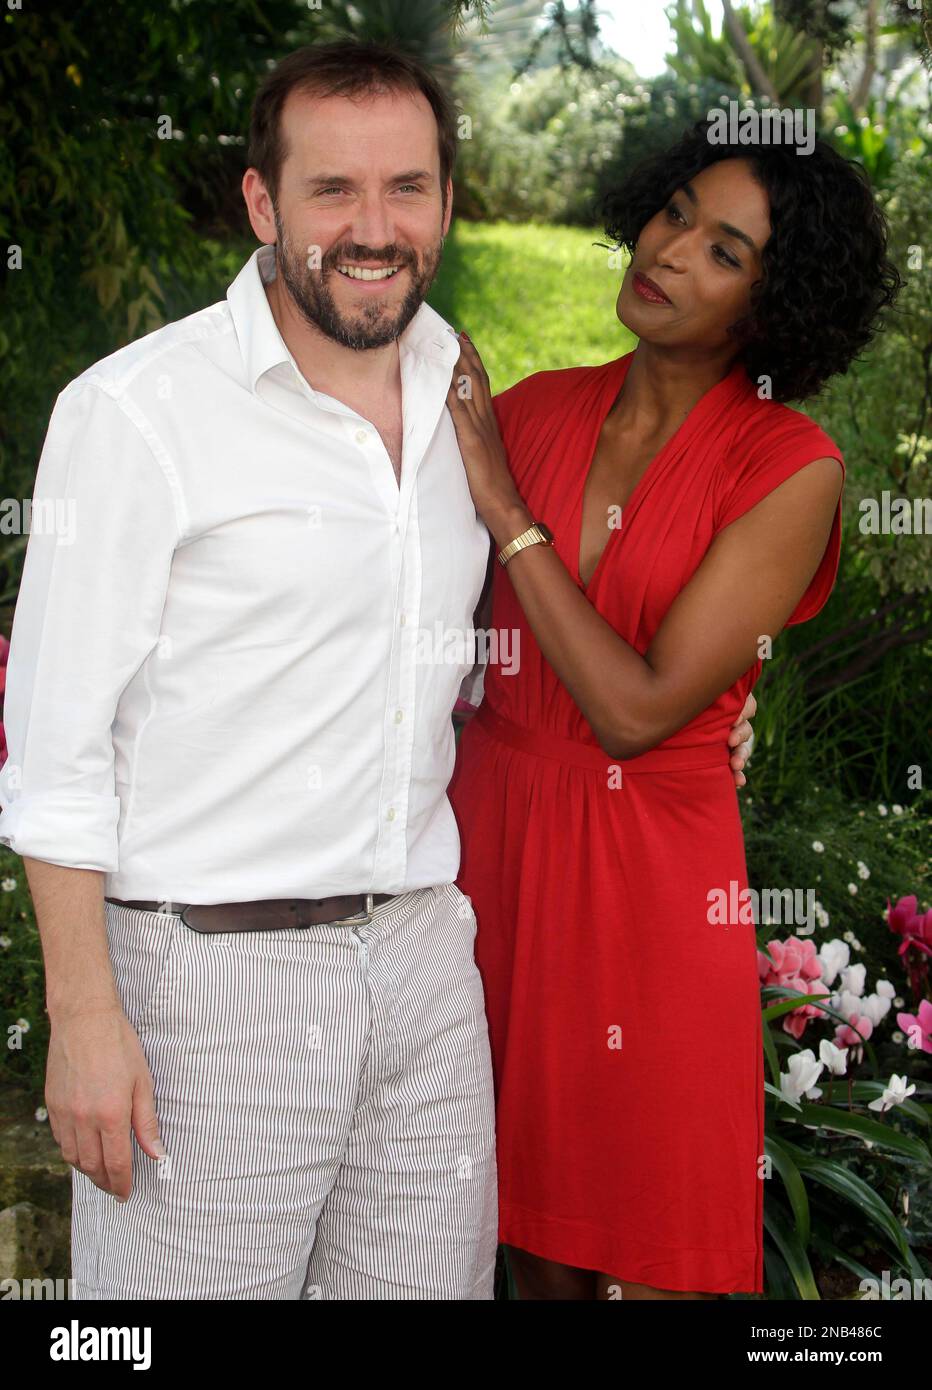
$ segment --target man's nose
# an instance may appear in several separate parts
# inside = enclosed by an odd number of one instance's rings
[[[361,198],[352,222],[352,238],[356,244],[376,248],[390,245],[394,240],[394,220],[391,212],[379,195]]]

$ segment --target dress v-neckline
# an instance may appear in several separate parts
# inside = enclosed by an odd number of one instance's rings
[[[695,419],[697,410],[708,403],[711,396],[733,380],[739,372],[745,373],[741,362],[735,364],[726,376],[715,383],[697,400],[684,419],[648,463],[624,504],[622,526],[609,528],[609,534],[587,583],[583,583],[580,573],[580,553],[586,489],[591,473],[603,426],[623,387],[634,355],[633,351],[608,366],[619,368],[618,374],[609,371],[606,380],[606,391],[599,414],[598,425],[575,507],[572,550],[576,583],[587,598],[603,568],[615,536],[623,530],[625,513],[629,514],[669,450],[677,443],[685,430]]]

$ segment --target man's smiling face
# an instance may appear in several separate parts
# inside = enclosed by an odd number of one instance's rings
[[[448,182],[446,208],[442,207],[437,120],[421,92],[392,91],[359,99],[337,96],[323,97],[292,90],[281,112],[281,131],[287,153],[280,172],[278,198],[274,208],[279,274],[302,315],[328,337],[353,350],[383,347],[398,337],[414,316],[435,277],[451,215],[452,191]]]

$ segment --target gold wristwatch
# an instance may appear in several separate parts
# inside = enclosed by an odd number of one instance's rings
[[[553,545],[553,533],[543,522],[534,522],[530,527],[501,549],[497,558],[502,565],[506,566],[508,562],[518,551],[529,546],[540,543]]]

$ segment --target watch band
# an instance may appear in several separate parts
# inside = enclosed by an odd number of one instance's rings
[[[505,566],[512,557],[522,549],[535,544],[553,544],[553,534],[544,523],[535,521],[532,525],[500,550],[497,557],[500,563]]]

